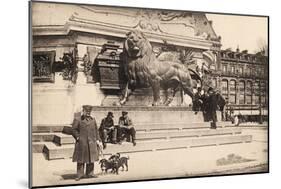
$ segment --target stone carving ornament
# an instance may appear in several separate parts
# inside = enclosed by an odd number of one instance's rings
[[[156,11],[142,10],[137,13],[137,14],[139,21],[137,25],[132,28],[137,28],[142,30],[146,30],[156,32],[166,33],[165,32],[161,27],[161,25],[170,24],[176,24],[183,25],[186,27],[194,27],[195,20],[194,19],[191,13],[187,12],[183,12],[163,11]]]

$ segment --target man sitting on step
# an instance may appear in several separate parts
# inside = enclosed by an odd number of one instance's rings
[[[119,123],[118,132],[118,139],[120,143],[125,137],[127,140],[128,141],[132,141],[132,142],[135,147],[136,143],[135,140],[136,132],[134,127],[133,126],[132,120],[128,117],[128,112],[126,111],[122,111],[122,115],[119,119]]]
[[[106,116],[103,120],[102,118],[101,124],[99,128],[99,131],[103,145],[104,150],[106,147],[106,142],[111,142],[115,144],[117,143],[117,128],[114,127],[114,123],[113,118],[114,117],[112,112],[108,112],[107,117]]]

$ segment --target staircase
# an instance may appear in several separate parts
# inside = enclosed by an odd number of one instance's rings
[[[253,137],[250,135],[243,135],[241,128],[231,127],[231,123],[227,122],[218,122],[218,129],[210,129],[210,123],[205,122],[193,123],[151,123],[150,124],[144,123],[135,124],[136,131],[137,145],[133,147],[132,143],[125,142],[121,145],[117,144],[108,144],[107,147],[104,151],[104,155],[108,155],[116,153],[132,153],[162,150],[182,149],[198,147],[223,145],[240,143],[251,142]],[[72,136],[60,133],[65,125],[55,126],[49,126],[39,125],[37,126],[33,126],[32,141],[32,147],[33,153],[44,153],[47,160],[51,160],[65,158],[71,158],[73,153],[75,140]]]

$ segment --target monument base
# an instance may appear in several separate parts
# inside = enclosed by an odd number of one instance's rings
[[[137,89],[131,92],[127,100],[123,106],[152,106],[153,100],[153,93],[151,88],[143,88],[141,89]],[[175,95],[172,102],[168,105],[171,107],[179,107],[184,106],[186,107],[191,105],[191,98],[186,95],[182,95],[180,90]],[[120,100],[120,96],[122,95],[107,95],[104,99],[102,103],[102,106],[120,106],[119,102]],[[167,98],[167,94],[165,90],[160,90],[160,96],[162,104]]]

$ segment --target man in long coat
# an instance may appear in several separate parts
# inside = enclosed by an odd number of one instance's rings
[[[73,131],[73,136],[76,140],[74,152],[73,157],[73,162],[77,162],[77,176],[76,181],[80,180],[84,175],[84,171],[85,165],[86,163],[86,174],[85,176],[89,178],[91,177],[95,177],[94,174],[94,162],[99,160],[99,152],[98,145],[101,146],[100,138],[97,127],[96,120],[92,117],[91,116],[92,106],[86,105],[84,106],[83,107],[83,114],[81,117],[77,118],[74,119],[72,127]]]
[[[207,107],[207,113],[210,119],[211,123],[211,129],[215,129],[217,128],[216,121],[217,123],[217,118],[216,111],[218,108],[218,99],[217,95],[212,87],[211,86],[208,90],[208,92],[209,96],[207,102],[208,100]]]

